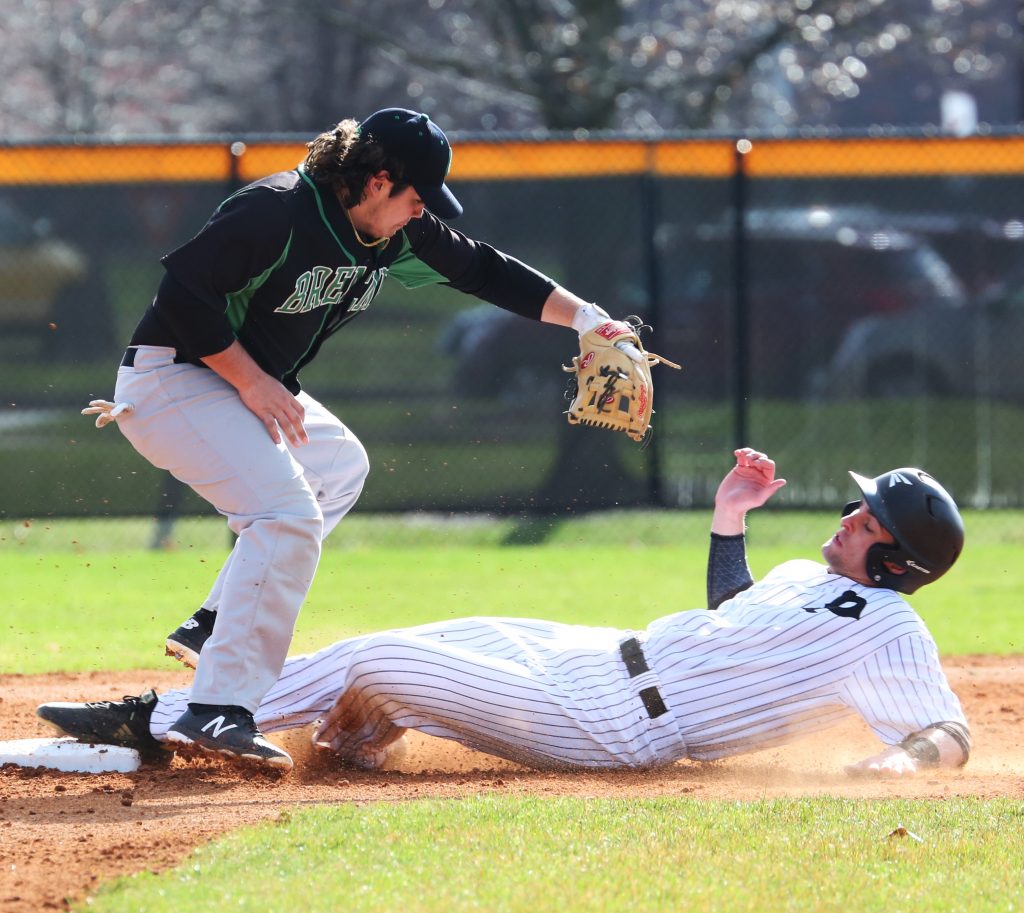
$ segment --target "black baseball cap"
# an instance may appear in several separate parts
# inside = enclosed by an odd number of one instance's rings
[[[450,168],[452,153],[450,145],[444,133],[426,114],[402,108],[387,108],[373,113],[360,124],[360,139],[371,138],[382,146],[388,154],[400,160],[404,167],[404,180],[411,184],[428,209],[440,218],[455,218],[463,213],[463,208],[444,182]]]

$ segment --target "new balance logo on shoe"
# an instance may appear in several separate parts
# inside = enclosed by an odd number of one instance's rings
[[[215,755],[244,764],[252,764],[281,772],[291,769],[293,762],[288,753],[264,738],[250,712],[240,707],[219,707],[195,710],[190,706],[170,728],[165,737],[170,747],[188,756],[200,753]]]
[[[201,727],[201,731],[205,733],[212,729],[211,734],[213,738],[219,738],[222,733],[238,727],[238,723],[232,723],[225,725],[227,719],[222,715],[211,720]]]
[[[199,627],[199,622],[194,618],[189,618],[179,627],[190,630]]]

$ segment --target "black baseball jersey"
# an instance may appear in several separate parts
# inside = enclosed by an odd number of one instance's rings
[[[223,203],[196,237],[161,259],[166,271],[154,300],[134,332],[130,345],[174,346],[181,358],[193,360],[220,352],[237,339],[261,368],[295,393],[299,391],[298,370],[314,358],[325,340],[368,307],[389,275],[409,289],[439,282],[524,316],[537,320],[555,282],[519,261],[454,230],[428,212],[410,222],[384,246],[361,246],[341,203],[330,188],[316,183],[301,169],[277,173],[246,186]]]

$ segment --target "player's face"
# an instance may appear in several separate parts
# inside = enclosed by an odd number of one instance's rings
[[[875,544],[894,544],[894,538],[878,521],[870,511],[863,499],[859,507],[842,519],[839,530],[822,547],[822,555],[831,570],[864,584],[873,585],[866,572],[866,560],[868,549]]]
[[[354,224],[363,235],[374,239],[393,236],[398,232],[411,220],[423,216],[424,204],[413,187],[407,187],[396,194],[390,194],[394,184],[388,179],[379,176],[370,180],[365,197],[360,205],[351,212]]]

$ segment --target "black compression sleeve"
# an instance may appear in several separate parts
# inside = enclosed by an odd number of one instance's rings
[[[486,265],[483,275],[483,281],[474,288],[467,290],[469,294],[529,319],[540,320],[544,304],[556,285],[553,281],[533,268],[512,257],[486,245],[480,245],[481,258]]]
[[[750,587],[753,581],[746,559],[745,538],[742,534],[727,536],[711,533],[711,537],[707,570],[707,605],[709,609],[717,609],[721,603]]]
[[[528,318],[539,320],[546,300],[557,284],[537,270],[485,243],[473,240],[427,214],[422,218],[409,223],[405,230],[415,256],[446,280],[451,287]]]

